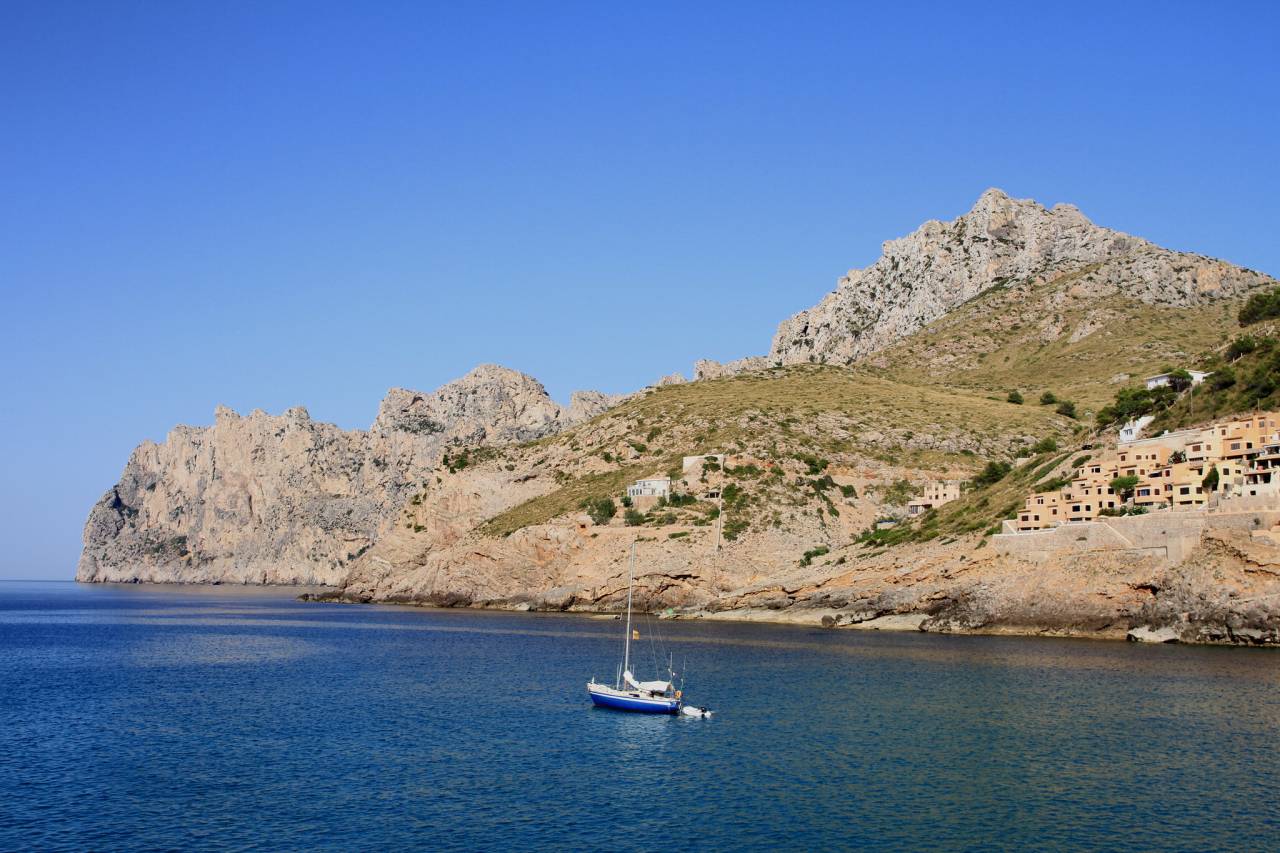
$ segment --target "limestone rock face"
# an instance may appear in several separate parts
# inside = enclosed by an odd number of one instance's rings
[[[694,381],[725,378],[744,373],[768,369],[776,364],[766,357],[756,356],[751,356],[723,363],[707,359],[696,360],[694,367]]]
[[[429,394],[400,388],[392,389],[384,399],[372,428],[376,432],[388,433],[397,432],[426,436],[437,435],[455,443],[476,444],[488,441],[528,440],[554,431],[559,425],[563,412],[538,381],[524,374],[495,365],[487,364],[478,366],[461,379],[450,383]]]
[[[1012,199],[998,189],[985,191],[970,212],[950,222],[930,221],[908,236],[884,243],[882,257],[866,269],[850,271],[821,302],[780,323],[767,361],[785,364],[808,362],[850,363],[905,337],[990,288],[1029,278],[1046,278],[1074,270],[1089,271],[1075,286],[1086,296],[1118,294],[1149,304],[1183,306],[1200,304],[1208,300],[1237,297],[1256,287],[1277,284],[1273,278],[1217,260],[1163,249],[1139,238],[1094,225],[1073,205],[1058,205],[1049,210],[1032,200]]]
[[[565,426],[571,426],[591,419],[601,414],[626,399],[625,395],[609,395],[596,391],[578,391],[571,394],[570,405],[566,411],[562,413],[561,419]]]
[[[226,582],[245,583],[336,583],[346,576],[348,565],[385,533],[410,491],[423,487],[446,447],[502,444],[541,437],[606,409],[612,400],[595,392],[580,392],[567,411],[556,404],[534,378],[498,366],[485,365],[431,393],[394,388],[386,396],[370,431],[345,431],[333,425],[314,422],[302,407],[274,417],[258,411],[244,417],[218,406],[212,427],[177,426],[163,443],[144,442],[133,453],[120,479],[89,513],[76,579],[84,581]]]

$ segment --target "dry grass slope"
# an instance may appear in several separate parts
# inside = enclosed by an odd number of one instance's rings
[[[1050,436],[1063,439],[1078,429],[1076,423],[1038,406],[1020,406],[978,395],[901,383],[860,370],[825,366],[793,366],[760,373],[654,389],[573,430],[529,444],[517,452],[554,455],[556,449],[580,460],[608,457],[613,467],[606,471],[574,472],[571,465],[557,490],[519,505],[487,521],[480,532],[499,537],[576,510],[585,498],[620,493],[625,483],[655,471],[679,472],[680,456],[711,452],[737,452],[768,461],[792,460],[810,454],[843,461],[871,458],[890,464],[932,468],[980,468],[985,456],[1007,457],[1019,443]],[[979,453],[935,446],[939,436],[981,449]],[[644,449],[626,460],[613,458],[618,446]]]
[[[1109,402],[1117,386],[1111,380],[1122,373],[1137,377],[1159,372],[1167,366],[1192,366],[1233,330],[1239,300],[1192,308],[1154,306],[1115,296],[1100,299],[1071,297],[1071,288],[1089,275],[1088,268],[1048,282],[1016,282],[997,286],[869,360],[875,373],[902,383],[940,385],[959,391],[1002,394],[1017,388],[1031,404],[1045,389],[1077,402],[1082,413]]]

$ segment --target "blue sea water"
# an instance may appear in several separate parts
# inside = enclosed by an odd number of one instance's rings
[[[583,617],[299,603],[288,590],[82,586],[52,583],[0,583],[0,849],[135,850],[469,850],[1010,849],[1205,850],[1276,849],[1280,844],[1280,653],[1265,650],[1143,646],[1083,641],[836,632],[784,626],[642,621],[638,656],[652,669],[650,638],[660,633],[686,671],[686,694],[718,712],[709,720],[634,715],[591,709],[583,684],[591,675],[612,680],[621,650],[620,623]]]

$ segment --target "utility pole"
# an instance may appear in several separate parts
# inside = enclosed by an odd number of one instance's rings
[[[717,493],[718,497],[717,534],[715,550],[718,555],[721,548],[721,537],[723,525],[723,483]]]

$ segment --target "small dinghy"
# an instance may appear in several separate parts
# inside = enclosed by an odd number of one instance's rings
[[[635,545],[633,541],[629,563],[628,592],[623,658],[618,677],[612,687],[595,681],[594,676],[587,685],[587,691],[594,706],[623,711],[675,715],[682,711],[682,692],[673,688],[672,680],[660,680],[640,681],[633,674],[630,667],[630,645],[632,638],[632,599],[634,579]]]

